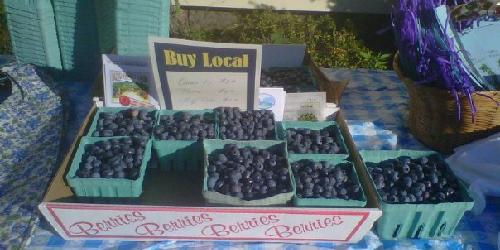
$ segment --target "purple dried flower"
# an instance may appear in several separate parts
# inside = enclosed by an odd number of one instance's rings
[[[415,80],[415,84],[425,84],[436,83],[441,87],[450,91],[456,100],[457,108],[457,116],[460,121],[461,117],[461,109],[459,99],[459,95],[465,96],[468,100],[472,113],[473,119],[476,112],[476,108],[471,95],[474,91],[474,81],[468,73],[455,47],[454,40],[439,28],[437,19],[434,10],[438,6],[446,3],[446,1],[436,0],[399,0],[393,7],[392,16],[396,42],[400,54],[401,64],[403,68],[411,71],[406,73]],[[459,0],[458,2],[448,3],[454,5],[465,3],[463,0]],[[465,26],[470,24],[462,21],[459,25]]]

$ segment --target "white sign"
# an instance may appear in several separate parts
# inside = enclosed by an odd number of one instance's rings
[[[160,105],[162,109],[209,109],[219,107],[238,107],[243,110],[253,110],[258,108],[258,98],[262,58],[262,45],[200,42],[180,39],[149,37],[151,63]]]
[[[270,110],[274,113],[274,117],[276,121],[282,121],[283,119],[285,104],[286,97],[286,93],[283,88],[260,88],[259,93],[259,110]]]
[[[303,208],[241,208],[195,207],[165,207],[155,206],[121,205],[80,204],[68,203],[42,203],[40,207],[41,211],[61,235],[66,239],[111,239],[134,240],[158,240],[175,239],[198,240],[233,240],[256,241],[332,241],[347,242],[359,240],[370,229],[374,222],[382,213],[376,209],[361,209],[335,208],[325,209]]]

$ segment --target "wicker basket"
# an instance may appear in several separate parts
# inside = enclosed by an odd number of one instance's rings
[[[399,54],[395,55],[393,63],[393,67],[399,77],[406,85],[410,97],[409,104],[409,112],[408,125],[411,132],[415,137],[427,146],[443,153],[451,153],[455,147],[456,147],[487,136],[500,131],[500,91],[477,91],[471,95],[476,106],[477,112],[473,120],[471,108],[467,100],[464,96],[460,96],[461,114],[461,121],[457,117],[457,106],[454,98],[450,92],[439,88],[415,84],[412,80],[404,75],[399,66]]]

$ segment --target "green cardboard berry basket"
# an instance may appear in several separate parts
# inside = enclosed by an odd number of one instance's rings
[[[85,145],[94,143],[99,141],[103,141],[115,138],[125,138],[128,136],[123,136],[119,137],[82,137],[66,177],[67,182],[72,188],[76,196],[83,197],[139,197],[142,192],[142,184],[147,166],[151,156],[152,141],[149,139],[145,147],[143,159],[140,169],[139,176],[136,180],[132,180],[123,178],[118,179],[110,178],[80,178],[75,176],[76,172],[79,168],[85,149]]]
[[[280,140],[286,140],[287,137],[286,132],[287,129],[293,129],[304,128],[312,130],[320,130],[325,128],[329,128],[333,130],[336,138],[336,142],[340,149],[342,154],[348,155],[349,153],[347,146],[346,146],[344,138],[336,122],[334,121],[283,121],[277,126],[278,138]]]
[[[352,166],[352,169],[348,170],[350,173],[349,178],[359,185],[361,194],[360,200],[351,199],[347,200],[339,198],[299,198],[295,193],[293,201],[295,206],[300,207],[362,207],[366,206],[367,200],[363,189],[357,173],[354,166]],[[332,164],[336,165],[342,163],[348,163],[347,156],[345,155],[303,154],[294,154],[289,156],[289,160],[290,164],[303,160],[307,159],[316,162],[325,161]],[[296,185],[295,176],[292,172],[292,183],[294,187],[294,190],[296,190]]]
[[[424,238],[439,238],[451,236],[464,213],[472,208],[474,203],[463,183],[459,180],[458,182],[463,201],[459,202],[446,202],[434,204],[427,203],[419,204],[392,204],[383,201],[377,191],[377,198],[383,212],[382,217],[378,220],[376,228],[378,236],[385,239]],[[364,163],[370,162],[377,163],[389,159],[394,159],[401,156],[407,156],[413,159],[436,154],[438,152],[430,151],[398,150],[361,150],[359,153]],[[374,191],[376,189],[372,177],[368,173]],[[448,172],[453,173],[446,163]]]
[[[218,150],[223,149],[225,144],[235,144],[239,147],[255,147],[261,149],[270,149],[282,151],[285,157],[288,159],[286,148],[286,143],[282,141],[270,140],[245,141],[227,140],[212,140],[208,139],[203,141],[204,159],[204,179],[202,191],[202,194],[206,202],[210,204],[241,206],[262,206],[285,205],[291,200],[295,192],[294,186],[292,185],[293,192],[281,193],[274,196],[261,199],[248,201],[213,191],[208,191],[207,183],[208,175],[207,171],[208,161],[208,156]],[[287,163],[291,181],[292,177],[293,179],[290,166],[287,160]]]
[[[146,110],[153,113],[152,115],[153,119],[156,119],[157,114],[155,113],[157,112],[155,109],[139,107],[101,107],[99,108],[98,108],[93,118],[92,124],[91,125],[86,135],[86,136],[93,137],[92,135],[95,130],[96,130],[97,124],[98,118],[99,120],[100,113],[107,112],[117,113],[123,110],[131,109]],[[155,121],[153,121],[153,124],[155,124]]]
[[[153,147],[159,160],[160,169],[168,171],[185,171],[196,170],[202,166],[203,166],[203,148],[202,143],[195,141],[171,140],[161,140],[153,137]],[[179,112],[186,112],[191,114],[206,115],[209,119],[213,119],[215,131],[215,138],[218,138],[215,111],[208,109],[206,110],[159,110],[157,113],[155,125],[159,125],[160,116],[165,115],[173,115]]]

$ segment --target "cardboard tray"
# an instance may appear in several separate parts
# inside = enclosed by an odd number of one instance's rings
[[[341,111],[337,116],[336,121],[348,147],[367,199],[367,206],[363,208],[261,207],[210,207],[205,204],[201,191],[203,183],[203,171],[198,173],[179,171],[163,171],[155,167],[155,157],[150,161],[154,163],[149,166],[144,179],[143,192],[139,198],[77,198],[64,180],[81,138],[88,130],[96,111],[94,106],[82,124],[77,136],[55,175],[39,208],[41,212],[58,233],[66,240],[81,240],[85,239],[102,240],[113,240],[153,241],[162,240],[222,240],[256,242],[319,242],[330,241],[346,243],[359,241],[372,227],[374,223],[382,214],[375,194],[353,142]],[[336,82],[331,81],[323,74],[306,53],[304,45],[263,45],[263,68],[276,67],[293,67],[305,65],[310,68],[320,89],[327,92],[327,101],[338,103],[342,92],[348,81]],[[102,77],[98,77],[93,90],[94,96],[103,96],[102,85]]]
[[[272,242],[322,242],[326,241],[343,242],[357,242],[366,234],[381,215],[376,198],[356,149],[349,134],[341,111],[337,116],[336,122],[343,133],[354,163],[368,201],[366,208],[310,208],[288,207],[207,207],[201,194],[203,175],[194,173],[186,174],[177,171],[167,172],[150,166],[147,170],[144,180],[142,195],[138,198],[88,198],[76,197],[64,178],[72,162],[77,146],[88,129],[97,109],[93,107],[84,121],[75,140],[57,171],[39,208],[42,213],[59,234],[66,240],[92,239],[96,240],[111,239],[143,241],[172,240],[218,240]]]

